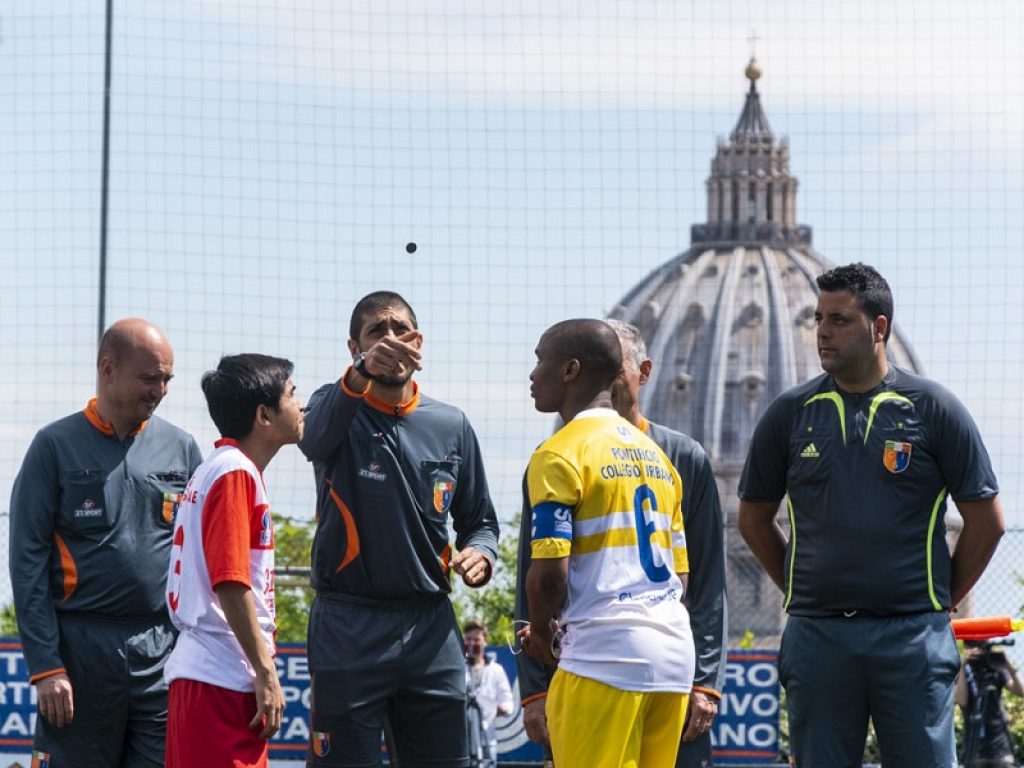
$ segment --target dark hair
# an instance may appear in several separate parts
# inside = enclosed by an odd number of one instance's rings
[[[293,371],[293,365],[289,360],[256,353],[248,353],[231,356],[222,356],[216,370],[206,372],[202,377],[201,386],[207,401],[209,413],[222,436],[235,439],[244,438],[251,432],[257,408],[262,405],[278,410],[285,386]]]
[[[479,630],[485,635],[487,635],[487,628],[485,623],[479,619],[470,619],[465,622],[462,629],[464,635],[469,633],[471,631]]]
[[[573,319],[560,322],[552,326],[545,332],[544,337],[554,354],[565,360],[574,358],[580,361],[582,377],[602,387],[610,386],[622,369],[622,344],[615,330],[604,321],[593,319]]]
[[[847,291],[854,295],[861,310],[873,320],[880,315],[886,317],[888,324],[884,342],[888,340],[892,328],[893,308],[893,299],[890,287],[880,273],[871,266],[859,262],[852,264],[834,268],[817,277],[816,281],[819,289],[826,292]]]
[[[399,294],[391,291],[376,291],[365,296],[357,303],[352,312],[349,331],[350,339],[357,341],[366,316],[384,309],[403,309],[407,311],[411,319],[414,328],[418,328],[418,322],[414,311],[407,301]]]

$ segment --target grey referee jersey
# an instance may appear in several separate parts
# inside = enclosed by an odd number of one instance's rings
[[[309,400],[300,450],[314,463],[317,491],[317,525],[312,554],[312,583],[317,592],[331,592],[372,599],[405,599],[450,593],[449,566],[452,551],[448,530],[449,521],[456,532],[456,549],[472,546],[495,563],[499,523],[491,500],[476,435],[461,410],[421,394],[418,389],[410,402],[396,406],[373,397],[372,390],[364,395],[349,392],[340,381],[319,387]]]
[[[126,618],[166,617],[165,588],[175,505],[191,474],[201,461],[200,449],[189,434],[154,415],[140,431],[122,441],[92,423],[83,410],[40,429],[29,448],[12,490],[9,562],[14,598],[28,672],[32,678],[63,669],[58,647],[58,614]]]
[[[739,487],[740,499],[752,502],[779,502],[785,495],[792,530],[785,558],[786,593],[784,606],[791,614],[814,617],[860,613],[882,617],[949,609],[951,558],[945,538],[944,515],[948,496],[959,502],[992,498],[999,492],[990,460],[970,413],[951,392],[939,384],[891,365],[880,386],[863,393],[844,393],[827,373],[787,391],[770,404],[754,431]]]

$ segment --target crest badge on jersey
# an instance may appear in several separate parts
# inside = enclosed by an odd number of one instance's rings
[[[435,511],[439,514],[445,514],[449,509],[452,499],[454,486],[453,482],[449,481],[435,480],[433,488],[433,503]]]
[[[311,743],[314,754],[319,757],[326,757],[330,752],[331,747],[330,740],[330,734],[326,732],[321,732],[313,731],[311,734]]]
[[[163,493],[162,516],[165,523],[170,524],[174,522],[182,496],[180,493]]]
[[[912,444],[908,442],[903,442],[886,440],[883,457],[883,463],[887,470],[893,474],[897,474],[906,470],[910,463],[912,448]]]
[[[35,750],[32,752],[31,763],[31,768],[50,768],[50,754],[39,750]]]

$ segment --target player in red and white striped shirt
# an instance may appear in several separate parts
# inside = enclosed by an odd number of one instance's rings
[[[274,542],[272,518],[262,473],[281,446],[298,442],[303,433],[303,408],[290,377],[294,366],[287,360],[256,354],[223,357],[215,371],[208,372],[201,381],[211,415],[222,436],[215,449],[190,479],[177,512],[167,589],[167,605],[180,635],[163,673],[170,684],[166,768],[257,768],[267,765],[267,739],[279,729],[284,703],[275,667]]]

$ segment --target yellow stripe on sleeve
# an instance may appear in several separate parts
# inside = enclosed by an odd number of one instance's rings
[[[548,559],[557,559],[569,557],[572,545],[570,540],[558,538],[546,538],[533,541],[531,547],[531,556],[533,560]]]

